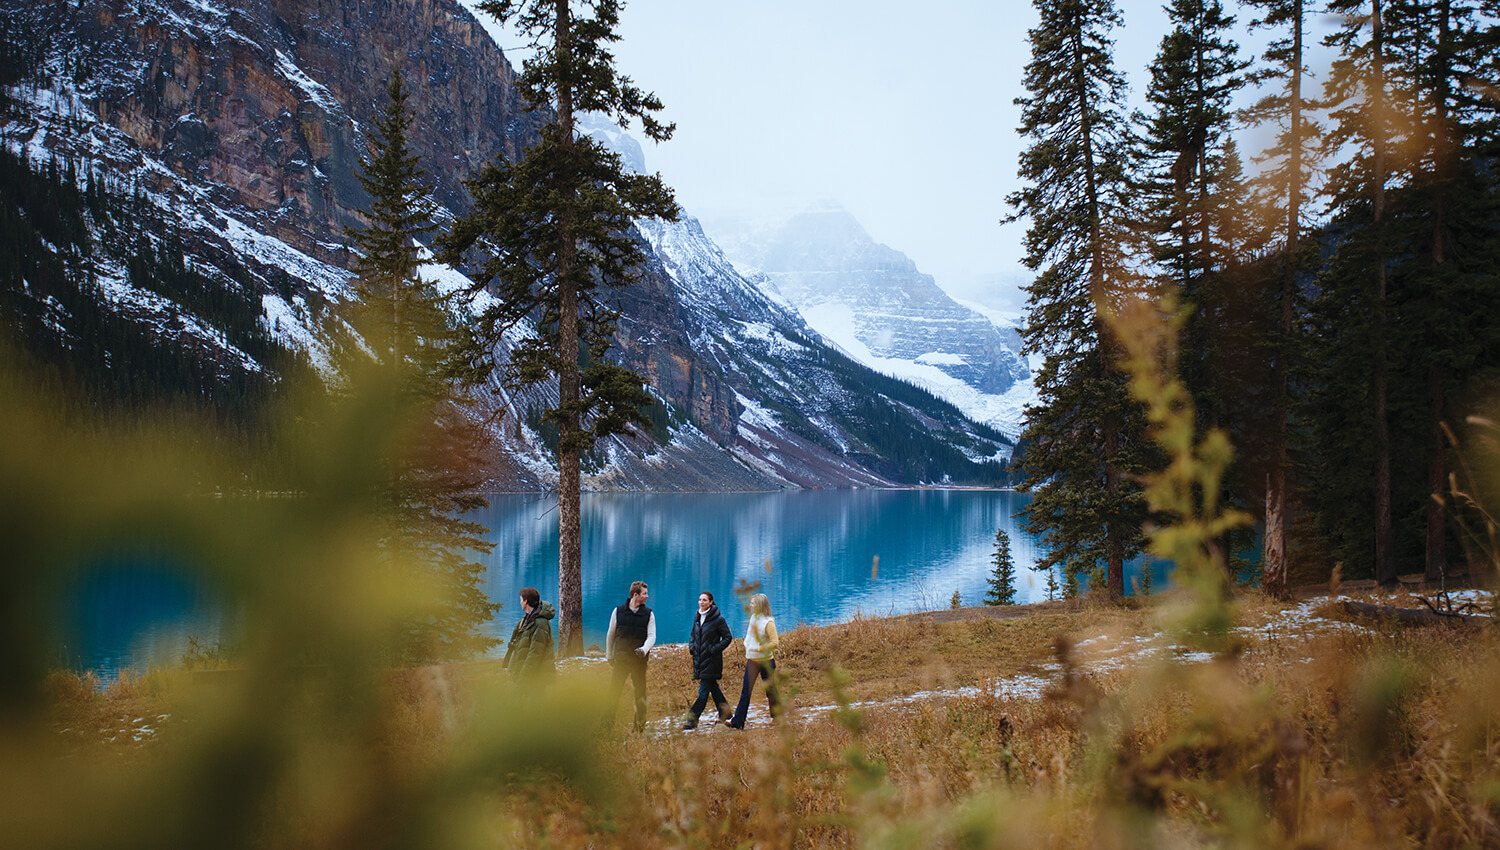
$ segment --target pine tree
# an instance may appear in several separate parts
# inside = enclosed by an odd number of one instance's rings
[[[1134,116],[1139,132],[1133,151],[1133,196],[1139,213],[1136,228],[1146,266],[1157,290],[1174,292],[1188,310],[1181,340],[1183,353],[1176,366],[1195,400],[1203,427],[1220,427],[1231,415],[1235,385],[1224,380],[1223,366],[1245,356],[1230,345],[1244,335],[1231,305],[1245,285],[1238,268],[1257,232],[1244,226],[1247,203],[1238,155],[1230,135],[1233,94],[1245,85],[1247,62],[1238,58],[1238,46],[1228,36],[1235,23],[1217,0],[1172,0],[1165,7],[1172,25],[1150,67],[1151,80],[1146,93],[1149,111]],[[1226,538],[1219,543],[1232,552],[1239,541]],[[1230,498],[1230,480],[1225,478],[1220,498]]]
[[[1016,591],[1014,565],[1010,550],[1010,540],[1004,529],[999,529],[996,536],[996,550],[993,558],[994,568],[988,582],[989,588],[983,600],[985,604],[991,606],[1010,605],[1014,604]]]
[[[1178,299],[1191,307],[1183,341],[1182,376],[1209,425],[1217,425],[1225,403],[1212,371],[1228,287],[1225,270],[1241,256],[1232,228],[1247,206],[1243,197],[1236,197],[1238,170],[1229,135],[1233,94],[1245,85],[1247,63],[1237,58],[1237,45],[1227,37],[1235,21],[1224,13],[1218,0],[1174,0],[1165,7],[1174,27],[1164,38],[1150,68],[1151,80],[1146,96],[1151,112],[1135,116],[1142,131],[1134,150],[1136,175],[1134,197],[1142,214],[1139,226],[1161,287],[1176,289]]]
[[[1383,584],[1396,581],[1398,563],[1425,555],[1426,574],[1435,581],[1445,574],[1447,455],[1442,426],[1467,412],[1450,401],[1473,379],[1494,367],[1496,289],[1493,284],[1495,208],[1493,161],[1495,104],[1479,92],[1494,84],[1495,26],[1476,24],[1488,14],[1476,3],[1336,0],[1331,6],[1346,22],[1327,42],[1340,49],[1325,94],[1335,108],[1327,147],[1342,154],[1325,187],[1338,247],[1319,283],[1320,296],[1313,303],[1320,360],[1343,359],[1347,369],[1317,372],[1319,397],[1309,404],[1320,499],[1316,508],[1325,531],[1347,563],[1373,563],[1374,577]],[[1416,524],[1395,519],[1426,514],[1425,540],[1411,535]],[[1333,407],[1335,398],[1366,411],[1358,420]]]
[[[1325,85],[1325,98],[1336,107],[1324,149],[1332,151],[1353,146],[1356,155],[1331,170],[1325,188],[1336,223],[1344,233],[1319,297],[1324,316],[1341,314],[1357,323],[1369,345],[1368,368],[1355,373],[1369,376],[1369,404],[1373,461],[1374,576],[1382,585],[1396,581],[1394,526],[1393,522],[1389,385],[1390,342],[1388,322],[1389,294],[1387,190],[1391,174],[1390,151],[1395,125],[1387,79],[1387,46],[1382,0],[1369,0],[1369,15],[1358,14],[1365,0],[1330,0],[1329,12],[1345,15],[1346,25],[1324,41],[1342,50]],[[1339,466],[1325,456],[1325,472],[1338,474]],[[1358,301],[1367,305],[1363,312],[1349,311],[1348,304]],[[1368,39],[1362,33],[1368,23]],[[1331,288],[1326,283],[1345,283]]]
[[[1037,569],[1062,568],[1070,592],[1084,576],[1118,600],[1124,595],[1123,563],[1143,547],[1142,524],[1148,512],[1135,479],[1153,462],[1139,405],[1129,399],[1114,342],[1099,312],[1112,309],[1133,284],[1119,253],[1128,208],[1123,171],[1125,80],[1113,69],[1111,31],[1122,22],[1110,0],[1036,0],[1041,23],[1029,32],[1032,56],[1024,77],[1030,96],[1016,99],[1022,110],[1021,133],[1033,141],[1021,158],[1019,173],[1028,185],[1008,198],[1015,212],[1011,219],[1030,218],[1025,263],[1037,276],[1028,288],[1027,323],[1023,335],[1027,351],[1045,357],[1036,377],[1039,403],[1028,409],[1023,438],[1029,445],[1021,464],[1026,477],[1021,488],[1034,496],[1026,512],[1026,529],[1042,536],[1048,550]]]
[[[377,376],[365,376],[357,364],[346,364],[348,403],[353,409],[387,415],[399,438],[386,454],[386,470],[371,481],[382,530],[381,548],[394,566],[415,571],[416,584],[434,591],[438,603],[431,612],[405,623],[392,651],[399,662],[416,663],[463,658],[495,644],[482,630],[497,608],[480,588],[484,567],[467,556],[470,551],[488,552],[493,546],[482,538],[484,526],[458,517],[488,503],[478,492],[483,434],[465,414],[446,369],[455,332],[433,284],[420,278],[420,237],[432,231],[433,203],[409,135],[411,119],[401,72],[394,68],[386,90],[390,101],[377,117],[371,154],[361,161],[360,181],[372,199],[368,225],[350,232],[364,253],[356,263],[363,308],[358,325],[376,352]]]
[[[1280,83],[1246,112],[1249,120],[1276,126],[1276,144],[1259,158],[1263,165],[1257,187],[1265,207],[1281,212],[1280,286],[1277,296],[1279,334],[1269,349],[1275,370],[1273,391],[1274,421],[1269,469],[1266,477],[1262,569],[1262,586],[1272,598],[1289,599],[1287,534],[1288,418],[1294,316],[1299,312],[1299,276],[1309,263],[1304,254],[1305,209],[1320,127],[1308,114],[1319,105],[1303,95],[1303,83],[1308,73],[1304,62],[1306,7],[1304,0],[1248,0],[1249,4],[1262,10],[1263,17],[1251,23],[1251,28],[1280,28],[1281,34],[1268,44],[1263,57],[1266,64],[1256,75],[1257,81]]]
[[[1456,0],[1391,2],[1387,24],[1394,82],[1411,102],[1404,110],[1411,124],[1407,149],[1409,179],[1394,195],[1392,213],[1402,222],[1399,272],[1414,309],[1403,311],[1403,319],[1417,326],[1416,354],[1424,370],[1420,393],[1425,399],[1425,445],[1420,448],[1427,461],[1425,577],[1435,584],[1447,576],[1446,537],[1447,448],[1443,423],[1462,418],[1466,411],[1450,409],[1449,398],[1473,376],[1494,364],[1494,253],[1486,247],[1492,240],[1495,207],[1492,156],[1496,107],[1493,96],[1480,93],[1495,85],[1493,8]],[[1475,21],[1487,17],[1487,27],[1481,28]]]
[[[418,277],[422,247],[418,242],[436,229],[433,219],[438,205],[430,196],[431,187],[423,185],[420,157],[409,144],[411,117],[407,104],[409,95],[399,67],[393,69],[386,89],[390,102],[377,116],[372,156],[362,160],[358,180],[370,197],[369,226],[349,230],[361,253],[354,265],[366,314],[361,330],[379,354],[379,360],[394,371],[423,353],[440,357],[444,353],[435,346],[427,346],[422,352],[405,350],[404,341],[424,336],[413,328],[430,331],[430,326],[443,321],[429,290]],[[435,364],[419,362],[419,368]]]
[[[618,39],[620,0],[485,0],[479,7],[502,23],[514,23],[539,51],[526,62],[518,86],[534,104],[553,108],[553,121],[519,162],[496,161],[468,184],[476,204],[443,241],[442,258],[458,267],[472,251],[483,255],[472,295],[488,290],[497,296],[472,324],[465,348],[467,379],[484,382],[496,368],[495,349],[514,331],[502,378],[513,390],[556,379],[559,401],[545,416],[558,427],[559,507],[559,649],[571,656],[582,651],[582,606],[580,500],[582,456],[602,437],[649,424],[639,409],[652,402],[639,375],[605,360],[617,314],[600,288],[628,286],[646,255],[631,232],[633,218],[646,217],[676,218],[679,209],[660,177],[628,174],[617,156],[575,130],[576,113],[604,112],[624,125],[639,118],[647,136],[657,142],[669,138],[673,128],[655,120],[662,103],[618,74],[609,46]],[[593,15],[575,15],[575,4]]]

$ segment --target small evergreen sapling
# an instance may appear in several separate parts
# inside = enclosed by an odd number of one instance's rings
[[[994,561],[995,566],[989,581],[989,590],[982,601],[988,606],[1015,605],[1015,575],[1008,534],[1002,529],[997,531]]]
[[[958,609],[963,607],[963,603],[961,591],[956,588],[950,600],[950,609]]]

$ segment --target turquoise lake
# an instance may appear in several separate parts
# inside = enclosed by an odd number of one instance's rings
[[[1029,502],[1026,494],[992,490],[830,490],[723,494],[585,493],[581,502],[585,644],[601,643],[611,609],[625,600],[632,580],[646,580],[657,617],[659,643],[685,642],[699,591],[711,590],[738,635],[745,621],[734,592],[739,582],[760,583],[782,628],[845,621],[858,615],[881,616],[948,607],[956,589],[966,605],[979,605],[988,587],[997,529],[1007,530],[1016,567],[1017,603],[1046,599],[1046,576],[1029,569],[1042,555],[1037,539],[1021,530],[1015,516]],[[67,644],[58,651],[61,665],[112,676],[118,669],[178,664],[191,635],[203,643],[232,642],[216,606],[188,581],[143,565],[127,564],[88,583],[71,602]],[[494,551],[480,558],[488,567],[483,589],[504,606],[491,624],[492,633],[506,639],[520,613],[516,592],[528,585],[537,587],[544,599],[555,602],[557,587],[557,517],[555,496],[540,494],[492,495],[490,507],[470,515],[488,528]],[[1164,564],[1154,566],[1153,585],[1165,586]]]

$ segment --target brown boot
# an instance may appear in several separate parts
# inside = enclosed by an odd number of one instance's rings
[[[727,702],[716,703],[716,707],[721,721],[727,723],[733,715],[733,710]]]

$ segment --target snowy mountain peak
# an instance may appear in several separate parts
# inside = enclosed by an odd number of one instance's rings
[[[1019,432],[1024,409],[1033,396],[1028,365],[1020,355],[1016,332],[955,301],[900,251],[874,241],[855,217],[836,205],[819,204],[774,226],[736,227],[734,222],[718,222],[715,232],[738,268],[755,271],[762,288],[787,299],[822,336],[872,369],[914,383],[959,406],[967,414],[1013,436]]]

